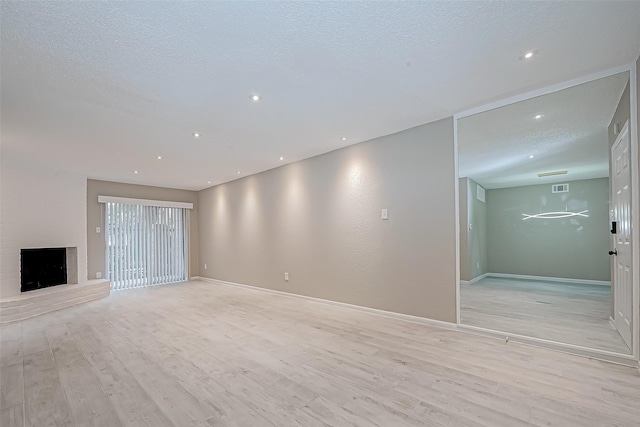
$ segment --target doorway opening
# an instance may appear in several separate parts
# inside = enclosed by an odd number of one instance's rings
[[[638,294],[634,287],[632,218],[633,170],[637,165],[630,129],[632,122],[631,71],[627,70],[580,82],[461,115],[456,117],[459,179],[459,323],[461,327],[555,347],[565,345],[584,354],[592,350],[599,355],[620,355],[629,359],[637,357],[635,300]]]

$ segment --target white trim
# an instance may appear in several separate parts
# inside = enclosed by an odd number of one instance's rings
[[[632,276],[633,284],[632,288],[633,296],[633,314],[632,347],[634,356],[638,360],[640,357],[640,345],[639,341],[640,333],[640,224],[640,199],[639,195],[640,189],[640,183],[638,167],[640,167],[639,157],[638,122],[638,102],[637,95],[638,93],[637,82],[638,71],[635,62],[629,67],[630,79],[630,118],[631,124],[630,129],[631,135],[630,146],[632,180],[631,198],[632,204]]]
[[[615,320],[610,316],[609,317],[609,323],[611,327],[615,330],[617,330],[617,328],[615,324]]]
[[[176,208],[193,209],[193,203],[180,202],[168,201],[164,201],[145,199],[141,199],[118,197],[106,196],[98,195],[98,203],[114,203],[129,204],[147,206],[165,207]]]
[[[607,281],[590,280],[569,278],[549,277],[542,276],[524,275],[501,273],[490,273],[485,274],[488,277],[507,278],[525,280],[547,281],[556,282],[563,282],[570,283],[585,284],[607,286],[611,286],[611,282]]]
[[[464,280],[460,280],[459,284],[460,283],[462,285],[470,285],[477,282],[481,280],[489,275],[489,273],[485,273],[483,274],[478,276],[468,281]]]
[[[454,210],[455,232],[455,278],[456,318],[456,324],[460,325],[461,320],[460,305],[461,305],[460,298],[460,258],[461,260],[460,251],[460,200],[459,202],[460,195],[459,180],[458,131],[457,120],[455,116],[453,117],[454,157],[454,176],[455,180],[454,187]]]
[[[268,293],[283,296],[311,301],[345,308],[368,313],[390,318],[416,323],[449,330],[457,330],[457,325],[453,323],[404,314],[340,302],[319,298],[297,294],[242,284],[203,277],[199,277],[199,281],[207,282],[219,285],[239,287],[255,291]]]
[[[188,279],[191,281],[197,281],[203,279],[199,276],[193,276]]]
[[[637,362],[634,356],[630,354],[629,355],[575,345],[537,338],[471,326],[465,325],[458,325],[458,331],[499,339],[504,341],[536,346],[546,348],[552,350],[610,362],[632,367],[635,367]]]

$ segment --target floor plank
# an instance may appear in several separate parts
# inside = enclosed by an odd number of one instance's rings
[[[47,328],[47,335],[53,354],[59,379],[65,393],[67,403],[73,419],[77,425],[96,426],[119,426],[123,424],[118,418],[114,409],[96,377],[91,370],[87,361],[79,350],[74,338],[69,332],[64,323],[52,322],[53,326]]]
[[[24,360],[25,406],[25,426],[70,426],[74,424],[71,415],[59,377],[53,354],[50,349],[37,352],[32,352],[26,355]]]

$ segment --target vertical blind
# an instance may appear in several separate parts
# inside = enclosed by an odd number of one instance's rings
[[[108,202],[105,208],[106,268],[108,277],[114,290],[177,282],[187,280],[188,270],[187,265],[188,255],[187,226],[188,210],[184,208],[149,206]]]

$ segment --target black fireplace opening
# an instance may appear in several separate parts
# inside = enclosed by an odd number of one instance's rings
[[[36,249],[21,249],[21,292],[29,291],[67,283],[67,248],[40,248]]]

